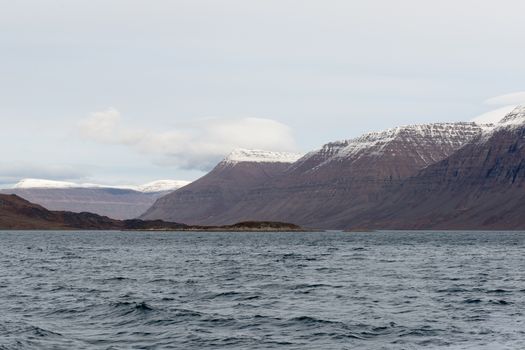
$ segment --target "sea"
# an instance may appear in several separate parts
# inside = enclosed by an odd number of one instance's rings
[[[418,231],[269,233],[237,232],[106,232],[0,231],[0,349],[316,349],[525,349],[525,232],[464,232]]]

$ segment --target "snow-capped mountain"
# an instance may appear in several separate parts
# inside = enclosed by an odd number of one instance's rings
[[[388,157],[401,159],[408,158],[418,166],[424,166],[435,162],[443,158],[475,137],[479,136],[484,130],[490,130],[493,126],[469,122],[462,122],[458,123],[442,123],[402,126],[379,132],[371,132],[355,138],[326,144],[319,150],[309,153],[294,166],[296,168],[307,162],[311,164],[307,170],[314,171],[326,166],[332,162],[343,162],[347,161],[358,162],[361,158],[365,158],[369,161],[375,158],[381,158]],[[311,159],[316,160],[311,163]],[[314,163],[318,164],[312,167]]]
[[[519,105],[503,118],[495,125],[498,127],[515,126],[519,127],[522,126],[525,122],[525,106]]]
[[[40,179],[23,179],[13,186],[14,189],[55,189],[78,188],[107,188],[129,190],[140,192],[148,193],[172,191],[182,187],[190,183],[189,181],[177,180],[159,180],[140,185],[122,185],[118,186],[87,183],[78,183]]]
[[[24,179],[16,183],[13,188],[17,189],[40,188],[49,188],[47,189],[56,188],[69,188],[82,187],[82,185],[79,185],[72,182],[67,182],[50,180],[40,179]]]
[[[77,212],[90,212],[116,219],[130,219],[138,217],[153,204],[155,200],[170,192],[187,185],[188,181],[168,180],[160,180],[141,185],[111,186],[98,184],[65,182],[40,179],[24,179],[17,183],[13,188],[0,190],[0,193],[15,194],[34,203],[39,204],[50,210],[59,210]]]
[[[76,213],[65,211],[51,211],[37,204],[32,203],[16,195],[0,194],[0,228],[7,230],[117,230],[133,230],[184,229],[188,227],[182,224],[162,222],[156,221],[150,222],[133,219],[134,220],[117,220],[103,216],[87,212]]]
[[[381,202],[356,215],[346,213],[344,225],[348,228],[355,227],[408,229],[525,229],[525,206],[525,107],[519,106],[503,118],[482,137],[471,142],[441,161],[430,165],[402,183],[385,193]]]
[[[131,189],[134,189],[140,192],[149,193],[162,192],[173,191],[188,185],[191,181],[177,180],[159,180],[151,182],[142,185],[136,186],[132,186]]]
[[[475,122],[479,124],[497,124],[505,117],[510,113],[517,108],[522,107],[519,105],[507,105],[480,115],[470,120],[471,122]]]
[[[422,169],[449,156],[462,146],[481,135],[483,131],[492,127],[470,122],[455,123],[439,123],[398,127],[380,132],[368,133],[357,138],[329,143],[317,150],[309,153],[290,164],[276,163],[260,163],[265,164],[282,164],[277,171],[272,171],[270,176],[260,177],[268,171],[265,167],[257,168],[257,177],[253,178],[254,163],[242,162],[238,164],[253,164],[248,167],[235,167],[225,174],[225,167],[233,162],[227,158],[202,179],[157,201],[144,217],[148,219],[161,219],[189,223],[214,224],[225,224],[245,220],[278,220],[326,228],[338,228],[338,215],[348,208],[361,207],[379,200],[381,191],[386,187],[392,186],[415,174]]]
[[[270,180],[283,174],[301,155],[292,153],[238,149],[233,151],[222,160],[212,171],[201,178],[182,188],[159,199],[141,218],[148,219],[163,217],[178,218],[179,222],[199,224],[210,221],[216,221],[222,214],[236,203],[243,200],[247,192],[259,187]]]
[[[240,148],[234,150],[223,159],[221,163],[228,164],[236,164],[242,162],[269,163],[293,163],[303,156],[303,154],[283,152],[268,151],[262,150],[256,150],[240,149]]]

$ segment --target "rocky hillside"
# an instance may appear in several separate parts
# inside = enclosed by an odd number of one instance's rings
[[[299,159],[301,155],[288,153],[238,149],[234,151],[223,160],[208,174],[181,189],[159,199],[141,218],[150,220],[162,218],[164,220],[181,222],[197,225],[213,225],[232,224],[241,220],[230,222],[223,222],[222,218],[228,210],[246,197],[248,192],[255,190],[263,184],[283,174],[291,164]]]
[[[330,143],[291,164],[282,164],[268,175],[263,168],[256,170],[257,175],[249,173],[248,169],[254,170],[254,166],[227,167],[227,163],[223,162],[210,173],[195,183],[158,200],[143,218],[171,220],[212,225],[229,224],[240,221],[252,220],[287,221],[309,227],[328,228],[341,228],[342,222],[340,216],[345,211],[366,208],[378,202],[386,189],[397,185],[422,169],[447,157],[490,127],[471,123],[437,123],[433,124],[400,127],[380,132],[370,133],[354,139]]]
[[[389,190],[381,204],[370,208],[362,213],[347,213],[341,223],[348,228],[365,227],[370,228],[421,229],[525,229],[525,107],[519,107],[506,117],[494,128],[445,159],[427,167],[395,188]]]
[[[91,184],[79,184],[46,180],[26,179],[19,182],[14,188],[0,190],[0,193],[9,194],[15,194],[33,203],[37,203],[50,210],[78,212],[90,212],[109,217],[122,220],[135,218],[143,213],[159,198],[189,183],[184,181],[165,180],[157,181],[140,186],[128,186],[114,187]]]
[[[68,229],[89,230],[114,230],[137,229],[184,229],[188,225],[158,221],[127,220],[121,221],[90,213],[77,213],[62,211],[50,211],[37,204],[34,204],[16,195],[6,195],[0,194],[0,229],[36,229],[40,230],[47,229],[59,229],[64,230]]]
[[[0,195],[0,230],[161,230],[194,231],[235,231],[272,232],[295,231],[304,231],[298,225],[282,222],[243,222],[232,225],[222,226],[194,226],[158,220],[141,220],[137,219],[127,220],[117,220],[90,213],[76,213],[60,211],[50,211],[36,204],[31,203],[15,195]]]

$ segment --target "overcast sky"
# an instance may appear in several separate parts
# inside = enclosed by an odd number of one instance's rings
[[[200,175],[233,147],[257,148],[304,152],[333,140],[351,138],[362,133],[398,125],[442,121],[469,120],[486,112],[525,101],[525,2],[521,0],[478,1],[462,0],[339,0],[192,0],[182,1],[142,0],[0,0],[0,116],[1,136],[0,183],[11,183],[23,177],[32,177],[113,184],[140,183],[163,178],[191,180]]]

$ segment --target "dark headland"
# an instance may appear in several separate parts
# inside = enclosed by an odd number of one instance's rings
[[[193,226],[180,223],[167,222],[160,220],[142,220],[138,219],[126,220],[118,220],[88,212],[76,213],[65,211],[50,211],[39,205],[30,202],[16,195],[8,195],[0,194],[0,229],[9,230],[159,230],[171,231],[175,230],[190,231],[255,231],[259,232],[284,231],[304,231],[301,227],[293,224],[280,222],[243,222],[232,225],[218,226]]]

